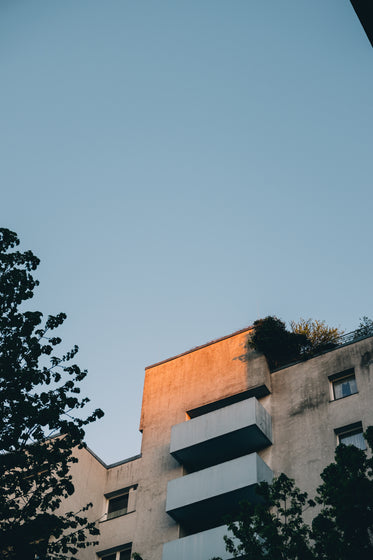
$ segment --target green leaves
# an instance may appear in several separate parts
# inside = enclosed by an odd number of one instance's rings
[[[322,321],[309,319],[307,320],[301,319],[298,323],[291,321],[292,332],[287,330],[284,322],[274,316],[268,316],[254,322],[254,332],[248,346],[264,354],[271,370],[284,366],[303,359],[307,359],[321,352],[329,349],[335,347],[339,339],[343,332],[336,328],[329,327]]]
[[[227,551],[233,554],[236,559],[242,557],[248,560],[258,560],[262,559],[273,560],[307,560],[312,558],[310,539],[310,529],[303,521],[302,515],[304,509],[308,504],[308,496],[295,487],[294,481],[282,473],[272,484],[262,483],[258,486],[257,493],[263,497],[263,503],[253,507],[248,504],[243,504],[239,518],[229,523],[228,527],[234,538],[225,537]]]
[[[334,558],[342,560],[352,560],[358,558],[363,560],[373,558],[373,544],[370,536],[373,530],[373,497],[372,458],[368,458],[366,452],[351,445],[341,445],[336,448],[335,462],[326,467],[321,475],[323,483],[318,487],[316,500],[322,507],[321,512],[315,517],[312,527],[315,536],[318,558],[323,559]],[[366,432],[366,439],[372,449],[372,426]]]
[[[7,560],[37,556],[42,559],[52,553],[56,559],[70,555],[92,543],[85,536],[97,534],[97,528],[83,516],[70,512],[62,516],[57,513],[61,501],[73,493],[74,489],[69,472],[70,465],[76,461],[72,454],[73,447],[83,445],[84,427],[103,415],[102,410],[97,410],[85,417],[79,411],[90,402],[88,398],[78,398],[80,391],[78,384],[88,373],[73,362],[78,350],[77,345],[61,356],[55,353],[62,338],[48,334],[63,324],[67,316],[63,313],[48,316],[44,324],[42,312],[24,310],[24,302],[31,298],[38,283],[32,276],[40,261],[31,251],[12,251],[19,243],[16,233],[0,227],[0,526],[1,558]],[[48,542],[51,535],[56,539],[52,542]]]
[[[248,344],[252,348],[264,354],[267,360],[270,369],[272,370],[300,359],[302,350],[309,345],[307,337],[303,334],[298,334],[287,331],[285,323],[276,317],[270,316],[265,317],[254,322],[254,332],[252,337]]]

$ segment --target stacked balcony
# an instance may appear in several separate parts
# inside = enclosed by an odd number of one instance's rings
[[[170,452],[175,458],[189,470],[197,470],[223,462],[268,447],[272,442],[271,417],[256,398],[250,398],[203,415],[172,427],[171,435]]]
[[[241,500],[258,501],[255,492],[255,487],[259,481],[264,480],[270,482],[272,478],[272,472],[256,452],[251,454],[216,465],[171,481],[168,483],[166,506],[166,512],[175,520],[191,532],[222,520],[225,514],[235,512]]]
[[[181,560],[192,558],[198,560],[207,557],[205,552],[216,538],[215,532],[226,532],[226,528],[221,526],[225,515],[237,513],[241,501],[248,500],[253,503],[259,500],[254,488],[261,481],[271,482],[272,471],[256,452],[272,444],[271,417],[255,398],[250,398],[195,418],[172,427],[170,452],[190,473],[169,482],[167,492],[166,511],[182,528],[183,533],[189,536],[164,544],[163,560],[177,557]],[[223,549],[216,554],[224,558],[224,542],[221,538]]]
[[[227,526],[222,526],[166,543],[163,548],[163,553],[162,560],[208,560],[209,558],[218,557],[224,560],[229,560],[233,557],[227,552],[225,547],[224,536],[228,534],[228,530]]]

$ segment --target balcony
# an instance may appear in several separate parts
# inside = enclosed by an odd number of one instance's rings
[[[243,500],[249,500],[253,502],[258,502],[259,498],[256,494],[255,487],[260,480],[270,482],[272,478],[272,471],[256,453],[252,454],[219,464],[170,481],[168,484],[166,506],[166,511],[172,518],[183,526],[187,532],[192,533],[216,526],[221,524],[224,514],[234,514],[239,508],[239,503]]]
[[[226,525],[176,540],[165,543],[163,547],[163,551],[162,560],[206,560],[213,557],[219,557],[223,560],[229,560],[233,557],[226,551],[224,539],[224,535],[228,534],[228,529]]]
[[[172,427],[171,436],[170,453],[182,464],[191,470],[196,470],[204,468],[257,451],[272,444],[271,417],[255,397],[242,401],[208,413]]]

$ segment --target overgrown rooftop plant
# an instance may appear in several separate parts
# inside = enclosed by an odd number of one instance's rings
[[[336,346],[343,332],[337,328],[330,327],[323,321],[308,319],[309,320],[302,319],[297,323],[291,322],[292,331],[287,330],[286,325],[283,321],[274,316],[268,316],[254,322],[254,332],[248,343],[249,347],[254,349],[264,354],[267,360],[270,370],[276,369],[280,367],[303,359],[307,359],[319,353],[332,348]],[[373,335],[373,322],[367,324],[367,320],[361,330],[365,332],[370,326]]]
[[[270,369],[273,370],[288,363],[299,360],[301,355],[310,344],[305,334],[294,333],[287,330],[284,322],[274,316],[268,316],[254,321],[254,332],[248,344],[252,348],[264,354],[267,360]]]

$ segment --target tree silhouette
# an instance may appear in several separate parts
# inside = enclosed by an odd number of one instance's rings
[[[77,460],[72,453],[75,446],[83,447],[84,427],[102,416],[103,412],[99,408],[86,417],[82,417],[80,411],[90,400],[79,396],[79,384],[88,373],[73,362],[78,346],[58,357],[56,349],[62,340],[53,333],[65,320],[65,314],[50,316],[44,322],[42,312],[27,310],[25,302],[30,299],[39,283],[32,275],[39,265],[39,259],[30,251],[21,252],[14,249],[19,243],[17,234],[2,227],[0,233],[0,556],[1,560],[56,559],[73,558],[77,550],[93,544],[88,535],[98,535],[96,524],[88,522],[85,513],[90,505],[85,506],[78,512],[68,512],[63,515],[58,512],[61,502],[75,491],[68,468]]]

